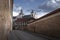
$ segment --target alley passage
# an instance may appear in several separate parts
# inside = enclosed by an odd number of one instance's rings
[[[33,35],[30,33],[23,31],[17,30],[13,30],[8,36],[8,40],[56,40],[54,39],[50,39],[43,37],[39,36],[41,37]]]

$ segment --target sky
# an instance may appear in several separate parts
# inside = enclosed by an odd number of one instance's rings
[[[36,10],[36,15],[36,17],[40,17],[47,14],[48,13],[58,8],[60,8],[60,0],[14,0],[13,7],[13,16],[15,16],[19,15],[20,10],[23,9],[23,13],[26,15],[30,14],[31,10],[31,9]],[[41,11],[37,12],[39,9]],[[29,10],[29,11],[28,12],[28,10]]]

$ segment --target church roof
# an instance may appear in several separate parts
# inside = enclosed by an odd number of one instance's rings
[[[30,16],[32,15],[26,15],[21,18],[19,18],[14,22],[22,22],[32,20],[36,20],[32,17]]]
[[[29,18],[27,19],[32,18],[34,18],[30,16],[32,15],[26,15],[22,17],[25,18]]]
[[[16,17],[13,17],[14,20]]]

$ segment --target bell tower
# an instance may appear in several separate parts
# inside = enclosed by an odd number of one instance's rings
[[[36,14],[36,13],[33,9],[31,12],[31,17],[33,17],[34,18]]]
[[[24,15],[23,10],[21,9],[19,14],[18,17],[18,18],[22,18]]]

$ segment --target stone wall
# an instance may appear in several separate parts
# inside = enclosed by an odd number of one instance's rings
[[[12,30],[12,13],[11,15],[12,11],[12,2],[11,4],[12,0],[0,0],[0,40],[7,40],[7,34],[10,33],[8,32]]]
[[[37,21],[27,25],[28,26],[24,29],[26,29],[30,31],[42,34],[53,37],[60,37],[60,12],[58,12],[54,14],[47,17],[41,19]]]

